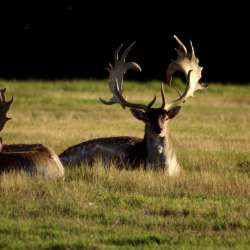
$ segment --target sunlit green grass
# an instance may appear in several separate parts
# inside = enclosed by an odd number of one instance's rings
[[[38,178],[12,174],[0,176],[0,248],[7,249],[249,249],[250,217],[250,132],[249,128],[250,118],[250,85],[223,85],[211,83],[207,89],[198,93],[184,105],[178,117],[171,122],[172,137],[175,143],[176,153],[183,170],[179,178],[170,178],[163,173],[146,172],[141,170],[131,171],[120,171],[113,169],[107,174],[99,163],[91,171],[86,168],[66,170],[65,181],[51,182]],[[42,143],[54,148],[58,154],[68,147],[88,139],[99,137],[127,135],[143,137],[143,124],[133,118],[129,111],[117,106],[105,106],[99,102],[98,97],[109,98],[110,94],[104,81],[11,82],[1,81],[0,87],[7,87],[7,97],[14,96],[14,102],[9,113],[13,119],[9,121],[1,135],[5,143]],[[147,104],[156,93],[158,98],[156,105],[160,105],[160,82],[139,83],[125,82],[125,95],[130,100]],[[166,88],[166,93],[170,100],[176,96],[175,92]],[[176,84],[182,87],[178,80]]]

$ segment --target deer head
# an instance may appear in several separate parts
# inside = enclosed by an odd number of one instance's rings
[[[10,101],[6,101],[5,98],[5,93],[6,89],[0,89],[0,133],[3,128],[6,122],[12,118],[10,118],[7,117],[7,113],[13,101],[13,96]],[[2,150],[2,140],[0,137],[0,153]]]
[[[134,44],[133,42],[125,51],[119,60],[119,53],[122,47],[122,44],[115,52],[115,64],[113,67],[110,63],[109,74],[109,79],[108,81],[110,89],[113,95],[109,102],[99,99],[105,104],[113,104],[118,103],[124,108],[128,107],[134,116],[136,118],[143,121],[153,134],[157,135],[161,135],[165,133],[167,121],[175,117],[179,112],[183,104],[187,101],[189,97],[193,96],[195,91],[205,88],[206,86],[200,82],[202,69],[199,65],[199,61],[196,57],[192,43],[190,40],[190,49],[188,50],[182,42],[175,35],[174,37],[180,47],[176,49],[177,53],[177,59],[172,61],[168,67],[166,73],[166,84],[171,85],[172,75],[177,71],[183,72],[185,75],[187,84],[183,93],[177,90],[179,95],[179,97],[169,102],[166,101],[163,82],[161,85],[161,91],[162,103],[161,107],[157,108],[152,107],[156,100],[156,95],[147,105],[129,102],[125,99],[122,92],[123,77],[127,70],[130,69],[141,71],[140,66],[134,62],[125,62],[126,57]]]

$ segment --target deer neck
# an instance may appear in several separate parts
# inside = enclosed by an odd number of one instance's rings
[[[145,131],[144,140],[146,144],[147,152],[147,160],[146,164],[148,168],[159,169],[166,169],[169,175],[178,175],[179,173],[179,165],[176,159],[175,151],[174,150],[171,139],[168,124],[166,124],[161,134],[157,135],[158,134],[153,133],[149,126],[145,125]]]

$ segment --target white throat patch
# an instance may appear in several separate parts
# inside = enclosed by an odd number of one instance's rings
[[[162,145],[158,145],[157,148],[157,150],[159,154],[163,154],[164,149]]]

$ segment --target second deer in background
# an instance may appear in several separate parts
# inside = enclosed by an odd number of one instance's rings
[[[4,173],[13,172],[23,172],[27,173],[31,175],[40,175],[46,178],[53,179],[64,178],[64,169],[58,157],[55,152],[51,149],[41,144],[3,144],[0,137],[0,174]],[[5,101],[5,89],[0,89],[0,132],[10,118],[7,117],[7,113],[13,101],[13,97],[10,101]]]
[[[118,104],[124,108],[129,108],[133,116],[137,119],[145,122],[145,128],[144,139],[124,136],[93,139],[71,147],[64,151],[59,157],[65,166],[84,165],[92,165],[96,159],[102,159],[105,167],[109,167],[111,163],[120,168],[134,168],[141,165],[148,169],[165,169],[170,176],[178,175],[180,172],[180,167],[177,161],[175,151],[170,136],[169,121],[175,117],[179,112],[182,106],[197,90],[206,88],[204,84],[200,83],[202,69],[199,65],[199,61],[195,54],[191,40],[189,51],[186,47],[175,35],[174,37],[178,44],[177,53],[177,59],[169,64],[166,73],[166,82],[170,87],[172,76],[177,70],[185,74],[187,84],[183,93],[178,91],[179,97],[170,102],[166,101],[163,82],[161,86],[162,105],[158,108],[152,108],[157,98],[155,97],[146,105],[127,101],[123,96],[123,78],[128,69],[132,69],[137,71],[141,71],[140,66],[134,62],[126,62],[125,60],[134,43],[127,48],[119,58],[119,53],[122,48],[122,44],[115,52],[114,57],[114,67],[110,64],[108,69],[109,73],[108,85],[113,95],[111,99],[107,101],[100,99],[106,105]]]

